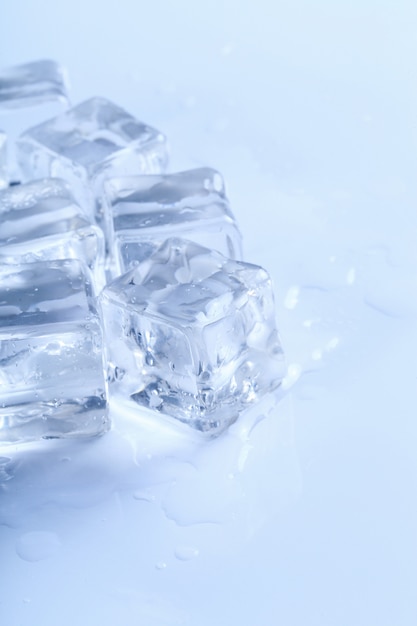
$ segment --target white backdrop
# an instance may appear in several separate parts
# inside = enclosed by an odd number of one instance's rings
[[[244,626],[415,626],[417,619],[417,425],[417,369],[416,52],[417,7],[411,0],[331,2],[327,0],[175,2],[32,2],[15,0],[0,11],[0,61],[3,66],[43,58],[55,58],[69,69],[74,104],[93,95],[105,95],[170,137],[173,169],[206,164],[222,170],[244,238],[246,258],[267,267],[274,279],[278,321],[288,361],[285,397],[277,404],[269,397],[215,443],[202,445],[151,422],[139,424],[120,408],[113,432],[94,443],[0,450],[0,623],[9,626],[98,626],[131,625]]]

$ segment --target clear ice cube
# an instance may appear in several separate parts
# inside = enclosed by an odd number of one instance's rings
[[[26,131],[18,141],[19,158],[24,180],[49,176],[63,178],[69,182],[76,198],[82,206],[86,207],[100,226],[103,221],[101,201],[102,188],[104,180],[111,177],[144,173],[159,173],[165,168],[167,160],[167,150],[165,138],[160,132],[136,119],[120,107],[103,98],[95,97],[78,105],[55,118]]]
[[[108,222],[106,230],[109,234],[110,248],[112,255],[110,266],[113,277],[120,275],[147,257],[169,237],[178,236],[194,241],[206,247],[216,249],[231,258],[241,258],[241,236],[228,202],[222,177],[218,172],[207,167],[177,173],[157,176],[140,176],[116,178],[106,182],[104,198],[105,212]]]
[[[14,144],[20,134],[29,127],[33,126],[62,112],[68,105],[68,90],[65,70],[57,62],[50,60],[41,60],[0,70],[0,126],[4,128],[9,138],[9,163],[10,175],[13,180],[20,180],[20,174],[17,164]]]
[[[74,260],[43,262],[18,266],[0,265],[0,442],[28,441],[43,438],[80,437],[101,434],[109,428],[109,423],[103,366],[101,326],[94,305],[90,288],[80,263]]]
[[[75,258],[80,260],[91,270],[95,292],[99,292],[105,284],[104,263],[104,238],[100,229],[88,221],[74,199],[66,182],[58,179],[44,179],[26,184],[11,187],[0,192],[0,263],[24,263]]]
[[[167,241],[147,259],[106,287],[101,294],[100,301],[106,337],[109,393],[176,418],[201,431],[216,434],[233,422],[241,410],[261,395],[279,386],[284,373],[284,359],[275,323],[273,295],[269,275],[261,267],[229,259],[217,252],[186,240],[172,239]]]
[[[0,190],[8,185],[7,157],[7,140],[6,133],[0,130]]]

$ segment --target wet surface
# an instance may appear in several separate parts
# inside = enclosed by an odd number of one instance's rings
[[[50,6],[51,16],[67,26],[55,44],[45,22],[35,36],[31,28],[38,8],[27,8],[21,35],[29,56],[45,51],[67,64],[72,80],[74,102],[101,93],[166,132],[172,146],[172,169],[213,165],[224,174],[232,208],[242,229],[245,258],[266,267],[274,280],[278,322],[287,360],[287,372],[280,397],[269,396],[243,416],[222,437],[207,443],[145,412],[138,421],[125,407],[113,405],[114,427],[105,437],[82,443],[57,442],[0,448],[0,623],[16,626],[143,624],[147,626],[275,625],[296,626],[414,626],[417,619],[417,503],[417,423],[417,268],[416,113],[414,7],[404,0],[392,8],[367,1],[360,6],[332,6],[323,0],[313,7],[306,3],[276,7],[276,19],[270,19],[270,3],[240,10],[217,3],[201,17],[201,7],[184,2],[166,10],[165,21],[161,23],[158,5],[143,8],[141,19],[158,26],[158,46],[151,27],[138,39],[135,26],[120,13],[104,15],[102,27],[109,37],[118,28],[117,48],[97,39],[97,57],[85,57],[99,3],[92,3],[81,27],[73,5]],[[5,62],[14,63],[15,42],[7,32],[2,42]],[[10,7],[10,18],[23,12],[21,1]],[[126,0],[123,9],[137,11]]]

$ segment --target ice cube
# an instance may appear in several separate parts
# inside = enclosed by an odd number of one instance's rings
[[[26,184],[11,187],[0,192],[0,263],[26,263],[41,261],[75,258],[85,263],[92,272],[95,292],[99,292],[105,284],[104,263],[104,238],[100,229],[88,221],[80,208],[75,202],[67,183],[58,179],[44,179]]]
[[[166,239],[173,236],[180,236],[197,242],[206,247],[216,249],[231,258],[241,258],[241,236],[227,199],[223,180],[221,175],[213,169],[206,167],[168,175],[124,177],[108,180],[105,185],[105,213],[108,218],[109,247],[112,252],[111,273],[115,277],[125,272],[144,259]]]
[[[7,68],[0,71],[0,124],[6,131],[9,138],[9,165],[11,178],[19,181],[20,175],[17,165],[14,144],[19,135],[29,127],[33,126],[62,112],[68,105],[68,95],[67,80],[65,70],[57,63],[51,60],[42,60]]]
[[[240,410],[266,392],[279,386],[284,373],[284,360],[274,318],[274,302],[270,279],[266,271],[258,266],[229,259],[219,253],[186,240],[170,239],[139,265],[115,280],[102,291],[100,298],[107,348],[109,390],[110,396],[119,396],[178,419],[199,430],[214,434],[222,430],[235,420]]]
[[[43,438],[82,437],[103,433],[108,429],[109,423],[103,367],[101,326],[94,306],[90,288],[80,264],[77,260],[33,263],[19,266],[0,265],[0,442],[28,441]]]
[[[167,160],[167,150],[165,138],[160,132],[136,120],[133,116],[106,99],[95,97],[78,105],[59,116],[25,132],[18,141],[19,158],[24,180],[48,176],[59,177],[68,181],[75,196],[81,205],[86,207],[100,226],[103,221],[101,201],[102,186],[105,178],[143,173],[160,173],[165,167]]]
[[[0,190],[8,185],[7,159],[7,141],[6,134],[0,130]]]

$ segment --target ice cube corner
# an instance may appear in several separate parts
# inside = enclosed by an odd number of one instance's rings
[[[138,120],[119,106],[104,98],[94,97],[66,111],[62,114],[25,131],[17,141],[18,157],[24,181],[48,176],[61,178],[69,182],[77,201],[87,210],[91,211],[91,216],[100,225],[103,221],[101,199],[104,180],[110,177],[135,174],[158,173],[164,170],[168,157],[167,140],[161,132]]]
[[[240,411],[259,397],[279,386],[284,373],[283,354],[275,322],[273,294],[269,275],[262,267],[226,258],[220,253],[183,239],[166,240],[150,257],[106,287],[99,297],[105,330],[110,398],[120,396],[142,406],[173,417],[203,432],[216,435],[235,420]]]

